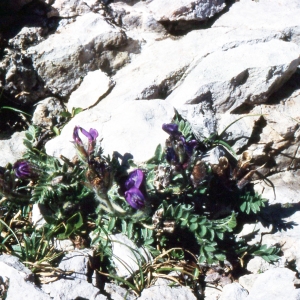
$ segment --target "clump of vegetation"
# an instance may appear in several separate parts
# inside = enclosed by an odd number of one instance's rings
[[[0,169],[0,191],[3,196],[0,209],[0,252],[16,255],[37,273],[56,264],[61,253],[54,248],[53,239],[71,239],[78,248],[93,247],[100,261],[99,272],[126,285],[139,294],[145,286],[151,285],[154,279],[160,276],[172,280],[176,283],[194,286],[203,277],[206,269],[214,264],[222,266],[226,260],[235,266],[237,262],[257,254],[270,262],[278,260],[278,248],[258,244],[249,246],[244,238],[237,239],[237,234],[245,218],[258,214],[267,201],[253,192],[250,179],[256,170],[251,170],[251,153],[246,151],[237,159],[231,148],[216,136],[200,141],[196,140],[188,123],[177,115],[172,123],[163,125],[162,128],[169,136],[164,146],[158,146],[152,159],[138,166],[132,160],[115,153],[111,156],[104,156],[101,146],[97,141],[98,133],[95,129],[86,130],[78,126],[74,127],[73,142],[78,154],[78,159],[71,161],[64,157],[57,159],[46,154],[44,150],[37,148],[40,132],[37,126],[29,126],[24,143],[27,147],[27,152],[22,160]],[[123,233],[140,247],[146,248],[153,258],[146,261],[139,253],[135,253],[139,262],[139,270],[126,279],[117,276],[114,270],[111,236],[118,233]],[[39,204],[42,209],[45,224],[38,226],[31,221],[33,204]],[[220,154],[211,159],[216,148]],[[170,271],[176,271],[176,276],[170,275]]]

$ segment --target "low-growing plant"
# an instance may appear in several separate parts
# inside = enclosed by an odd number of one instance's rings
[[[4,220],[0,224],[11,236],[1,240],[1,251],[15,253],[24,261],[49,263],[55,255],[50,242],[53,238],[62,239],[69,238],[74,241],[77,236],[81,238],[82,243],[76,246],[87,246],[94,247],[102,263],[100,272],[126,285],[139,294],[145,286],[150,286],[155,278],[165,277],[183,285],[182,280],[169,274],[172,270],[189,276],[188,284],[196,281],[203,272],[201,266],[221,263],[226,260],[244,261],[245,256],[258,255],[270,262],[278,260],[278,248],[257,244],[250,247],[244,238],[236,239],[243,217],[258,214],[267,200],[252,191],[251,178],[256,170],[252,169],[250,152],[246,151],[238,157],[226,142],[221,140],[222,134],[216,138],[211,137],[200,141],[195,138],[190,125],[177,114],[173,123],[162,125],[162,129],[169,135],[164,145],[158,145],[152,158],[139,165],[115,152],[112,156],[104,156],[102,146],[97,142],[98,132],[94,128],[88,131],[76,125],[73,134],[73,142],[78,154],[77,160],[71,161],[64,157],[54,158],[37,148],[40,132],[37,126],[29,126],[24,143],[28,149],[23,159],[0,170],[0,190],[4,197],[1,215],[7,220],[12,219],[16,208],[30,209],[34,203],[42,206],[46,224],[38,231],[30,222],[22,229],[15,227],[13,232]],[[130,278],[120,278],[114,271],[111,235],[121,232],[138,245],[147,248],[153,257],[150,262],[139,260],[138,271],[133,271]],[[221,147],[221,155],[213,160],[207,157],[216,146]]]

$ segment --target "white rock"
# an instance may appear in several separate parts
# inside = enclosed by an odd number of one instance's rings
[[[54,239],[53,244],[56,250],[61,251],[66,251],[64,252],[73,251],[75,248],[73,242],[70,240],[69,239],[63,240]]]
[[[42,284],[42,290],[50,295],[49,299],[56,300],[65,300],[78,299],[101,300],[107,300],[107,297],[101,294],[99,289],[98,289],[91,284],[84,280],[76,279],[72,280],[66,279],[60,279],[60,280],[48,283],[49,284]],[[40,298],[35,298],[38,299]]]
[[[54,97],[49,97],[39,102],[38,102],[32,118],[32,121],[34,125],[45,127],[49,129],[54,126],[61,122],[61,118],[60,113],[64,111],[65,110],[60,100]]]
[[[0,140],[0,148],[3,154],[4,153],[6,154],[4,155],[0,155],[0,166],[6,166],[6,164],[10,163],[15,164],[16,160],[21,159],[26,150],[27,149],[23,143],[23,141],[25,137],[25,132],[15,132],[10,139],[6,140]]]
[[[247,144],[252,134],[255,123],[260,117],[259,115],[251,114],[247,115],[239,114],[231,114],[227,112],[223,114],[217,114],[216,116],[218,119],[218,134],[221,135],[222,133],[221,139],[233,145],[232,147],[236,153],[243,147]],[[232,125],[228,127],[231,123]],[[225,128],[227,130],[224,132]]]
[[[247,243],[250,245],[252,245],[260,242],[262,234],[266,234],[271,232],[273,228],[270,224],[268,227],[264,226],[261,222],[254,222],[256,223],[244,224],[242,230],[237,236],[237,238],[244,238],[251,237],[251,240]]]
[[[33,283],[33,277],[31,272],[21,264],[17,258],[15,257],[11,260],[7,254],[5,257],[1,256],[0,265],[0,276],[3,277],[9,278],[9,284],[6,300],[12,300],[19,299],[21,294],[22,299],[27,300],[37,299],[44,300],[50,300],[51,298],[41,290],[36,287]]]
[[[112,283],[105,283],[105,287],[104,288],[107,293],[110,294],[110,298],[113,300],[125,300],[123,299],[130,300],[134,300],[137,298],[133,292],[131,292],[124,288],[116,284]]]
[[[166,0],[162,2],[158,0],[154,0],[150,2],[149,7],[158,21],[189,21],[193,20],[196,21],[200,21],[205,20],[213,16],[221,11],[225,8],[225,1],[223,0]]]
[[[104,62],[100,57],[108,49],[116,49],[126,42],[126,37],[125,33],[109,24],[105,20],[103,16],[95,13],[88,13],[83,16],[77,17],[76,22],[68,25],[59,32],[49,36],[49,38],[37,45],[28,49],[28,53],[33,56],[34,65],[39,75],[43,78],[46,86],[54,93],[63,96],[68,95],[80,82],[80,77],[86,75],[88,71],[99,69]]]
[[[211,284],[206,284],[204,292],[205,298],[203,299],[208,300],[214,300],[219,299],[222,294],[222,292],[223,288],[219,286],[216,289],[215,285]]]
[[[42,227],[43,225],[47,223],[43,216],[43,215],[41,211],[41,205],[43,204],[35,203],[32,206],[32,224],[38,229]]]
[[[143,265],[144,262],[148,262],[152,258],[150,252],[143,248],[138,248],[130,239],[123,234],[110,235],[110,239],[112,244],[112,250],[113,254],[112,257],[115,267],[116,274],[120,277],[127,277],[131,275],[135,271],[139,270],[139,264]]]
[[[53,8],[56,9],[61,17],[70,17],[74,16],[76,17],[83,14],[87,13],[94,9],[98,9],[99,7],[99,1],[95,0],[55,0],[55,1],[52,5]]]
[[[253,285],[255,281],[259,275],[260,274],[248,274],[250,275],[246,275],[239,277],[238,282],[239,280],[240,285],[244,287],[248,292],[251,290]]]
[[[257,1],[241,0],[232,5],[228,13],[223,15],[214,23],[213,27],[219,27],[244,28],[248,30],[259,29],[280,31],[285,33],[288,39],[296,42],[299,41],[299,20],[298,16],[300,12],[300,8],[299,1],[295,0],[261,0]]]
[[[247,290],[244,289],[239,283],[235,282],[234,283],[228,284],[223,287],[223,289],[221,297],[220,296],[219,300],[244,300],[247,298],[248,294]]]
[[[254,186],[256,192],[262,195],[265,198],[270,200],[270,204],[282,203],[281,204],[293,203],[297,203],[300,201],[298,200],[300,185],[299,178],[300,174],[300,170],[295,171],[286,171],[275,174],[267,177],[270,182],[274,185],[272,186],[267,182],[263,182],[265,181],[259,183]]]
[[[286,259],[283,257],[280,258],[279,261],[272,264],[269,263],[262,258],[257,256],[256,256],[248,262],[247,266],[247,270],[252,273],[254,274],[258,274],[266,272],[268,270],[275,268],[284,268],[286,265]]]
[[[74,279],[72,278],[87,280],[88,269],[88,265],[90,257],[91,255],[92,257],[92,250],[88,249],[82,249],[80,250],[75,250],[66,254],[63,258],[59,265],[59,268],[65,271],[72,271],[73,273],[67,277]]]
[[[92,71],[87,73],[80,85],[70,96],[67,106],[70,113],[73,108],[79,108],[86,109],[90,107],[95,105],[100,99],[100,98],[104,96],[113,85],[113,83],[110,79],[105,73],[100,70],[95,70],[97,71]]]
[[[139,2],[135,5],[131,6],[122,2],[110,3],[110,7],[114,12],[114,18],[115,22],[122,24],[122,27],[126,29],[129,36],[133,36],[138,40],[144,39],[148,40],[149,33],[157,37],[157,33],[161,37],[167,33],[165,27],[154,19],[153,14],[148,7],[143,2]],[[137,31],[140,35],[136,35]]]
[[[142,100],[138,101],[131,101],[122,105],[114,112],[110,112],[95,110],[87,110],[75,116],[63,129],[60,136],[53,139],[46,144],[46,150],[48,154],[58,156],[61,154],[71,159],[76,154],[74,146],[71,142],[74,127],[78,125],[88,130],[91,128],[97,129],[99,133],[99,139],[104,138],[101,144],[104,149],[105,155],[111,154],[116,151],[123,155],[130,152],[134,157],[135,161],[142,162],[147,160],[152,157],[158,144],[163,144],[167,138],[167,134],[161,129],[162,124],[170,122],[173,117],[174,113],[173,107],[165,101],[161,100]]]
[[[157,285],[143,290],[140,297],[136,299],[139,300],[149,300],[166,299],[195,300],[197,299],[190,289],[187,287],[182,286],[180,287],[174,287],[172,288],[168,286],[164,285]]]
[[[296,44],[275,40],[269,42],[252,45],[242,45],[236,48],[225,51],[216,51],[206,57],[193,68],[187,75],[183,82],[166,100],[171,102],[176,109],[186,104],[197,104],[203,102],[212,103],[214,109],[218,112],[231,112],[235,109],[246,103],[252,105],[265,102],[270,94],[277,90],[296,70],[300,60],[299,54],[300,49]]]
[[[273,211],[271,210],[269,214],[271,214],[271,218],[270,222],[273,222],[274,226],[276,230],[274,234],[267,234],[263,236],[262,240],[262,244],[271,245],[279,245],[283,254],[284,259],[289,263],[293,263],[298,271],[300,271],[300,229],[298,225],[296,225],[300,223],[300,213],[297,209],[297,203],[294,209],[292,204],[290,207],[283,205],[281,208],[277,205]]]
[[[252,288],[249,293],[249,296],[245,299],[250,300],[280,300],[284,299],[295,300],[299,299],[300,295],[300,289],[296,290],[293,282],[295,278],[295,273],[289,269],[283,268],[276,268],[269,270],[264,273],[259,275],[254,283]]]

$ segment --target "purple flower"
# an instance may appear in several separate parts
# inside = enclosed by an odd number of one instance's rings
[[[194,150],[198,145],[198,141],[194,140],[190,140],[192,141],[185,142],[184,145],[185,151],[190,158],[193,154]]]
[[[90,157],[90,156],[94,151],[94,150],[96,143],[96,139],[98,136],[98,131],[95,129],[90,128],[89,132],[79,126],[75,126],[73,133],[73,137],[74,143],[77,149],[79,157],[84,161],[89,161]],[[79,131],[85,136],[88,138],[88,149],[86,150],[80,137],[79,136]]]
[[[96,139],[98,136],[98,131],[95,129],[90,128],[89,132],[88,132],[84,129],[80,127],[79,127],[81,131],[88,139],[89,143],[91,143],[95,141],[96,141]]]
[[[142,209],[145,205],[145,197],[142,191],[141,192],[142,187],[142,183],[144,179],[144,174],[142,170],[138,169],[137,169],[132,172],[129,175],[126,181],[125,182],[125,190],[126,188],[125,194],[125,198],[129,205],[135,209]]]
[[[173,123],[168,123],[170,124],[164,124],[162,125],[162,129],[170,135],[173,136],[180,136],[183,134],[179,131],[178,130],[178,125]]]
[[[173,148],[172,147],[168,147],[166,150],[166,159],[169,164],[174,165],[178,163],[179,161],[177,156]]]
[[[135,209],[140,209],[144,208],[145,204],[145,198],[143,194],[138,188],[133,187],[126,191],[125,194],[125,198],[129,205]]]
[[[21,179],[30,179],[37,178],[38,176],[38,171],[36,167],[31,164],[27,161],[18,161],[13,165],[13,169],[15,173],[16,177],[20,178]]]
[[[89,132],[82,128],[83,127],[75,126],[73,133],[73,137],[75,144],[82,145],[83,145],[82,141],[79,136],[79,131],[81,131],[83,135],[87,137],[89,142],[90,143],[95,142],[97,137],[98,137],[98,131],[95,129],[90,128]]]
[[[75,145],[78,145],[83,146],[82,140],[80,139],[79,134],[80,127],[79,126],[75,126],[74,130],[73,131],[73,138]]]
[[[133,187],[139,189],[143,180],[144,176],[143,171],[139,169],[136,169],[136,170],[130,173],[128,178],[125,183],[126,190],[128,190],[132,188]]]

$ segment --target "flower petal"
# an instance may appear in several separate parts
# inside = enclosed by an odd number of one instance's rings
[[[79,130],[82,129],[78,126],[75,126],[74,130],[73,131],[73,139],[75,144],[78,145],[83,145],[82,141],[79,136]]]
[[[145,205],[145,198],[141,191],[138,189],[134,187],[125,192],[125,198],[129,205],[135,209],[142,209]]]
[[[89,132],[93,140],[97,140],[96,139],[98,136],[98,131],[96,129],[90,128]]]
[[[125,183],[126,190],[128,190],[132,188],[133,187],[138,189],[142,183],[142,182],[144,178],[144,174],[142,170],[138,169],[136,169],[136,170],[130,173],[128,178]]]
[[[198,143],[198,141],[196,140],[191,140],[189,141],[184,144],[185,150],[188,156],[191,157],[195,148],[197,147]]]
[[[98,131],[96,129],[92,129],[92,128],[88,131],[90,132],[87,131],[83,128],[79,127],[81,132],[82,132],[82,134],[86,136],[88,138],[89,142],[91,142],[95,141],[98,136]]]
[[[170,135],[173,136],[183,135],[182,134],[179,130],[178,132],[178,125],[173,123],[168,123],[170,124],[164,124],[162,125],[162,129]]]
[[[38,176],[38,172],[37,168],[27,161],[17,161],[13,166],[14,171],[16,176],[17,177],[21,179],[32,179],[37,177]]]

